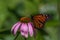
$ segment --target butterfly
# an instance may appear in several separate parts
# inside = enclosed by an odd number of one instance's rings
[[[32,17],[33,21],[34,27],[39,29],[43,28],[48,18],[48,15],[44,14],[40,14],[36,15]]]

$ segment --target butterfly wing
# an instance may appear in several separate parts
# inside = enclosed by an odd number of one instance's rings
[[[33,16],[33,24],[34,24],[36,28],[40,29],[40,28],[44,27],[44,25],[48,17],[47,15],[40,14],[38,15]]]

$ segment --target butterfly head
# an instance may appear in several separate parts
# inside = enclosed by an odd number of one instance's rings
[[[49,16],[49,15],[45,15],[45,16],[48,20]]]

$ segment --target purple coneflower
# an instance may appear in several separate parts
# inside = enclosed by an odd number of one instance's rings
[[[32,38],[34,32],[33,31],[33,25],[31,24],[33,24],[30,20],[29,18],[24,17],[20,19],[20,21],[13,25],[13,26],[11,30],[14,34],[15,36],[18,30],[19,30],[22,36],[25,36],[23,37],[28,38],[28,35],[29,33]]]

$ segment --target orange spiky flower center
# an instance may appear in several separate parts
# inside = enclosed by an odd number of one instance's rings
[[[30,18],[26,17],[22,17],[20,20],[21,22],[28,23],[30,20]]]

